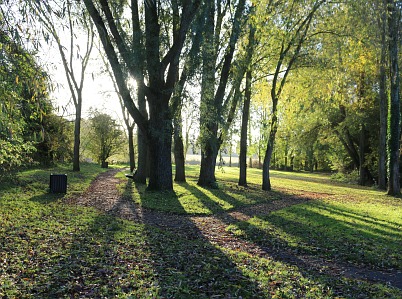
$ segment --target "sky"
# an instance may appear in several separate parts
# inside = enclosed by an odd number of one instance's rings
[[[94,47],[91,57],[85,76],[83,91],[83,103],[82,116],[88,119],[90,107],[96,108],[108,114],[114,118],[122,119],[122,115],[120,105],[111,80],[107,75],[99,73],[103,67],[98,55],[98,51]],[[62,64],[59,52],[52,45],[39,52],[40,59],[47,65],[48,72],[55,86],[54,90],[49,94],[56,109],[56,113],[70,119],[75,112],[70,90],[69,90],[64,68]],[[80,68],[76,66],[75,71],[80,72]]]
[[[93,48],[88,65],[85,73],[83,91],[82,118],[88,118],[90,108],[96,108],[116,119],[122,120],[122,114],[120,104],[111,79],[107,74],[102,73],[104,66],[98,50],[96,46],[97,41],[95,37]],[[67,82],[65,70],[63,66],[61,57],[56,42],[51,40],[49,43],[42,42],[37,55],[40,64],[44,66],[50,77],[54,87],[50,93],[50,97],[56,110],[56,114],[61,115],[70,119],[74,119],[75,109],[73,104],[70,90]],[[86,38],[86,32],[75,30],[73,64],[74,71],[78,76],[77,80],[80,81],[81,64],[77,54],[83,55],[86,48],[87,39]],[[69,45],[70,41],[69,30],[61,28],[58,31],[62,46],[64,47],[67,59],[69,58],[69,53],[66,49],[71,49]]]

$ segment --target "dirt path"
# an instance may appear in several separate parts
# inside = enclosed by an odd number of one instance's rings
[[[143,208],[133,202],[131,198],[124,198],[115,186],[123,181],[113,176],[121,170],[110,170],[98,176],[84,194],[68,201],[76,204],[94,207],[104,212],[129,220],[154,226],[171,231],[180,236],[188,239],[205,238],[210,242],[225,248],[246,252],[258,256],[282,261],[310,271],[312,270],[334,276],[342,276],[356,279],[387,283],[402,290],[402,271],[386,272],[378,271],[325,260],[316,256],[297,254],[290,252],[276,250],[272,248],[262,247],[258,245],[236,237],[226,230],[227,225],[247,220],[254,216],[263,215],[289,206],[306,202],[320,195],[312,193],[307,196],[295,196],[273,201],[269,203],[250,206],[226,213],[210,216],[195,216],[175,215],[156,211]]]

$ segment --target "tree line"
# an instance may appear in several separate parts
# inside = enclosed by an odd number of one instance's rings
[[[148,184],[149,190],[173,190],[172,153],[174,157],[175,181],[185,181],[185,144],[189,140],[183,132],[184,107],[192,102],[197,110],[199,133],[196,141],[201,151],[201,163],[198,185],[216,188],[215,172],[218,154],[236,132],[240,136],[239,159],[239,185],[247,185],[247,157],[256,154],[263,170],[262,189],[271,191],[270,170],[275,167],[287,169],[358,171],[360,185],[375,184],[394,196],[400,193],[399,175],[400,145],[399,55],[401,2],[393,0],[345,1],[336,3],[324,0],[285,1],[281,0],[247,1],[243,0],[231,1],[182,0],[160,1],[124,1],[86,0],[82,2],[58,1],[51,2],[27,1],[19,10],[25,21],[36,25],[31,29],[6,16],[4,7],[11,7],[13,1],[4,1],[2,10],[3,30],[11,41],[17,44],[22,35],[32,33],[45,39],[53,39],[58,47],[76,110],[74,164],[74,170],[79,170],[79,151],[82,96],[86,68],[94,43],[98,43],[105,67],[118,93],[130,142],[131,169],[137,168],[134,180]],[[75,35],[76,30],[86,31],[86,45],[76,46]],[[70,31],[70,40],[65,47],[58,34],[60,27]],[[134,122],[137,127],[137,164],[134,160]],[[79,61],[80,71],[72,64],[73,59]],[[10,88],[15,88],[16,82],[11,76]],[[19,25],[12,29],[9,24]]]

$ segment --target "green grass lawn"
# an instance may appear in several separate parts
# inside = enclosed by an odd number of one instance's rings
[[[383,284],[374,284],[337,277],[330,277],[283,262],[217,247],[204,238],[185,239],[154,227],[138,224],[103,214],[93,209],[66,204],[62,199],[82,192],[102,169],[97,165],[84,164],[80,173],[72,173],[69,166],[54,169],[22,171],[14,180],[0,184],[0,297],[5,298],[252,298],[402,298],[402,291]],[[127,183],[120,186],[122,192],[144,206],[176,214],[207,215],[219,214],[243,207],[272,201],[291,194],[299,194],[306,190],[324,194],[323,199],[289,207],[261,217],[255,217],[246,222],[234,223],[227,228],[234,234],[260,246],[274,246],[280,249],[302,252],[379,269],[390,268],[402,270],[401,251],[402,200],[390,198],[376,190],[332,183],[326,175],[272,172],[274,192],[268,193],[259,190],[261,175],[259,170],[249,169],[250,188],[237,188],[237,168],[217,170],[219,189],[205,189],[196,185],[197,167],[187,168],[188,178],[187,183],[175,184],[175,192],[162,193],[146,192],[143,187]],[[64,195],[48,194],[48,181],[50,172],[68,174],[68,193]]]

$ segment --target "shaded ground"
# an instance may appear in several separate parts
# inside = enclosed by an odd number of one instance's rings
[[[111,170],[98,176],[85,193],[78,197],[69,200],[70,203],[94,207],[106,213],[129,220],[150,225],[173,232],[181,237],[189,239],[205,238],[212,243],[228,249],[246,252],[257,256],[279,260],[296,266],[300,268],[337,277],[341,276],[351,278],[386,283],[402,290],[402,273],[398,271],[383,272],[362,267],[362,268],[310,255],[296,254],[292,252],[263,247],[239,238],[226,230],[228,225],[241,221],[245,221],[255,216],[263,215],[297,204],[320,198],[323,194],[309,192],[292,196],[284,196],[280,200],[276,200],[269,203],[249,206],[210,216],[192,216],[164,213],[144,208],[134,203],[131,197],[123,197],[116,187],[122,180],[114,177],[119,170]]]

